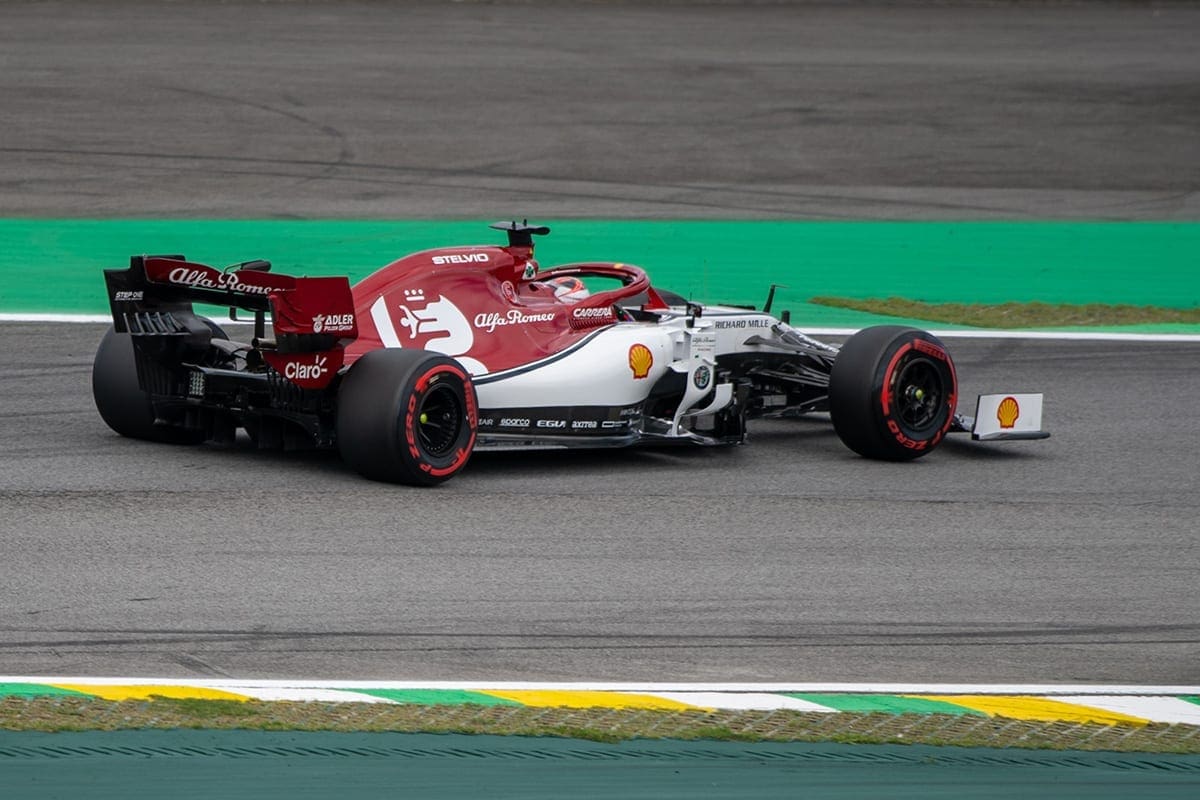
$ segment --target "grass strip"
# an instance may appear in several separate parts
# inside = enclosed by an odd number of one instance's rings
[[[819,296],[807,301],[815,305],[853,310],[877,315],[898,317],[972,327],[991,329],[1055,328],[1066,327],[1112,327],[1153,324],[1200,324],[1200,307],[1184,309],[1116,304],[1053,304],[1040,302],[987,304],[930,303],[897,297],[861,299]]]
[[[184,729],[357,732],[397,732],[549,736],[608,742],[642,739],[706,740],[752,742],[822,742],[876,744],[910,744],[1185,754],[1200,754],[1200,726],[1176,724],[1116,725],[1064,722],[1049,723],[970,715],[891,713],[814,713],[791,710],[670,711],[602,708],[541,708],[495,705],[443,705],[209,700],[156,697],[151,700],[111,701],[60,695],[40,697],[11,696],[0,699],[0,730],[43,732]]]

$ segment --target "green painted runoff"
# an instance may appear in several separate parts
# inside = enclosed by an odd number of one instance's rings
[[[860,298],[897,296],[929,302],[1021,302],[1134,304],[1186,309],[1200,305],[1200,223],[684,221],[539,220],[554,231],[536,244],[542,266],[589,260],[620,261],[645,267],[656,284],[702,302],[762,304],[771,283],[781,284],[774,309],[791,308],[795,324],[851,327],[881,320],[865,313],[808,305],[806,299],[820,295]],[[100,269],[126,265],[131,254],[176,253],[218,267],[255,258],[268,258],[279,272],[301,275],[347,274],[354,281],[408,252],[449,245],[502,243],[504,235],[486,228],[489,221],[403,221],[56,220],[0,219],[0,313],[104,313],[107,309]],[[1189,331],[1197,326],[1137,326],[1129,330]]]

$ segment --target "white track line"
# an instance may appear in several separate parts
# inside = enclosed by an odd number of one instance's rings
[[[653,696],[695,706],[737,710],[772,710],[783,709],[810,712],[833,713],[835,709],[801,699],[774,694],[755,692],[738,693],[724,692],[692,691],[675,692],[669,691],[655,691]]]
[[[1089,696],[1057,696],[1053,698],[1058,701],[1091,707],[1137,717],[1144,717],[1160,722],[1200,726],[1200,706],[1174,697],[1138,696]]]
[[[356,694],[341,690],[318,688],[283,688],[222,684],[220,688],[228,690],[235,694],[241,694],[263,701],[318,702],[345,702],[349,701],[378,704],[396,704],[389,700],[366,694]],[[1200,713],[1200,707],[1196,708]]]
[[[112,314],[86,314],[15,312],[0,312],[0,323],[9,322],[42,322],[76,324],[112,323]],[[228,325],[253,324],[253,318],[240,318],[236,320],[230,320],[224,317],[219,320],[222,326]]]
[[[6,312],[0,314],[0,322],[46,322],[69,323],[100,323],[112,321],[112,315],[88,314],[33,313],[14,313]]]

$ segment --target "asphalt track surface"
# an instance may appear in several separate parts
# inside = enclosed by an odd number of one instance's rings
[[[1190,684],[1200,681],[1197,569],[1197,344],[952,340],[966,396],[989,389],[1046,391],[1049,442],[985,446],[951,442],[932,457],[903,467],[856,459],[820,421],[756,424],[749,446],[723,450],[478,456],[463,475],[434,492],[369,484],[326,455],[152,446],[112,436],[92,409],[87,378],[101,327],[7,324],[0,328],[0,533],[0,671],[11,674],[553,680],[1120,682]],[[0,214],[11,216],[297,217],[966,218],[1196,219],[1200,180],[1199,11],[1193,6],[731,6],[102,3],[0,3]]]
[[[749,445],[729,449],[478,455],[463,474],[435,491],[368,483],[329,454],[256,452],[250,446],[181,448],[125,440],[108,431],[90,404],[90,363],[99,325],[5,325],[0,372],[5,375],[0,492],[5,549],[0,660],[9,674],[551,680],[1108,682],[1190,685],[1200,682],[1195,594],[1198,419],[1187,411],[1194,399],[1200,344],[951,340],[966,396],[989,388],[1044,389],[1050,441],[1001,445],[952,441],[926,459],[907,465],[872,463],[850,454],[822,420],[754,424]]]
[[[496,217],[926,219],[1196,219],[1200,214],[1200,5],[1172,3],[873,3],[510,2],[486,3],[340,2],[3,1],[0,6],[0,215],[49,217],[492,218]]]

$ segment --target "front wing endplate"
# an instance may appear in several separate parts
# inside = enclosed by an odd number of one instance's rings
[[[1043,393],[1014,393],[1010,394],[986,394],[978,397],[974,420],[964,420],[974,440],[988,441],[1043,439],[1051,435],[1042,429]]]

